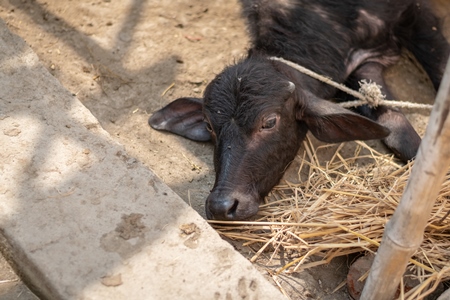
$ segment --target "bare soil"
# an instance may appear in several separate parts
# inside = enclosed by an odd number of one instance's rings
[[[184,0],[77,0],[0,0],[0,16],[12,31],[23,37],[38,55],[45,66],[65,87],[78,97],[99,120],[103,127],[119,142],[125,145],[128,152],[148,166],[200,214],[204,217],[204,201],[214,181],[211,145],[193,142],[173,135],[151,130],[146,122],[151,113],[176,98],[184,96],[200,97],[207,83],[225,66],[245,55],[248,44],[248,38],[237,0],[226,1]],[[320,267],[287,277],[279,277],[282,284],[292,299],[348,299],[345,286],[333,294],[333,290],[344,280],[351,260],[340,259],[327,266]],[[406,57],[395,67],[387,71],[385,75],[395,95],[400,99],[415,102],[432,103],[435,95],[428,78],[416,65],[414,61]],[[15,280],[11,282],[0,283],[0,299],[36,299],[3,261],[0,265],[0,280]],[[420,133],[424,132],[427,120],[427,113],[409,112],[408,116]],[[434,0],[438,13],[443,16],[449,16],[450,6],[446,0]],[[292,181],[297,177],[294,163],[286,175]],[[250,250],[235,243],[235,247],[248,257]],[[263,262],[259,262],[260,268],[264,272]],[[384,147],[375,143],[380,150]]]

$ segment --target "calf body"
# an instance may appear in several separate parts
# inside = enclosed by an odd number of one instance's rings
[[[214,160],[216,179],[212,190],[206,201],[207,218],[236,220],[248,218],[256,214],[260,202],[280,179],[286,167],[294,158],[308,130],[321,140],[330,143],[354,140],[381,139],[398,157],[405,161],[414,158],[420,143],[420,138],[401,112],[387,107],[370,108],[366,106],[358,107],[355,113],[327,100],[336,97],[335,89],[303,74],[280,62],[269,60],[273,56],[283,57],[339,82],[355,87],[361,79],[374,81],[381,86],[388,99],[393,99],[385,84],[382,75],[382,69],[397,62],[402,46],[412,52],[423,66],[437,90],[449,52],[449,47],[440,30],[440,25],[424,1],[370,1],[350,0],[338,1],[320,0],[316,1],[298,0],[242,0],[243,11],[248,23],[252,39],[252,45],[246,58],[224,69],[206,88],[203,99],[185,98],[178,99],[154,114],[149,120],[149,124],[156,129],[171,131],[194,140],[205,141],[212,139],[214,146]]]

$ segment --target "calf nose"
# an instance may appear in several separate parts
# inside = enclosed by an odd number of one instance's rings
[[[239,201],[236,197],[216,195],[215,193],[211,193],[208,197],[206,201],[206,214],[208,219],[223,220],[235,220],[237,217],[237,209],[239,205]]]
[[[241,220],[249,218],[255,215],[259,208],[260,201],[259,197],[232,191],[231,192],[218,189],[215,189],[208,197],[205,204],[207,219],[224,220]]]

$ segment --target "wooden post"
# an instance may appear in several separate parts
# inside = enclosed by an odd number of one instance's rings
[[[433,206],[441,187],[450,162],[450,59],[449,59],[444,75],[430,118],[426,132],[419,149],[412,172],[398,207],[391,219],[387,224],[380,247],[377,253],[361,296],[361,300],[393,299],[401,278],[405,271],[408,260],[420,245],[423,239],[423,234]]]

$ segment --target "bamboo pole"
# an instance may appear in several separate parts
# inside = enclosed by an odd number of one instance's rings
[[[404,273],[408,261],[421,244],[424,231],[434,203],[448,169],[450,161],[450,58],[433,108],[425,135],[420,146],[412,172],[398,207],[391,219],[387,224],[381,245],[372,266],[360,299],[367,300],[392,299],[399,285],[400,280]]]

